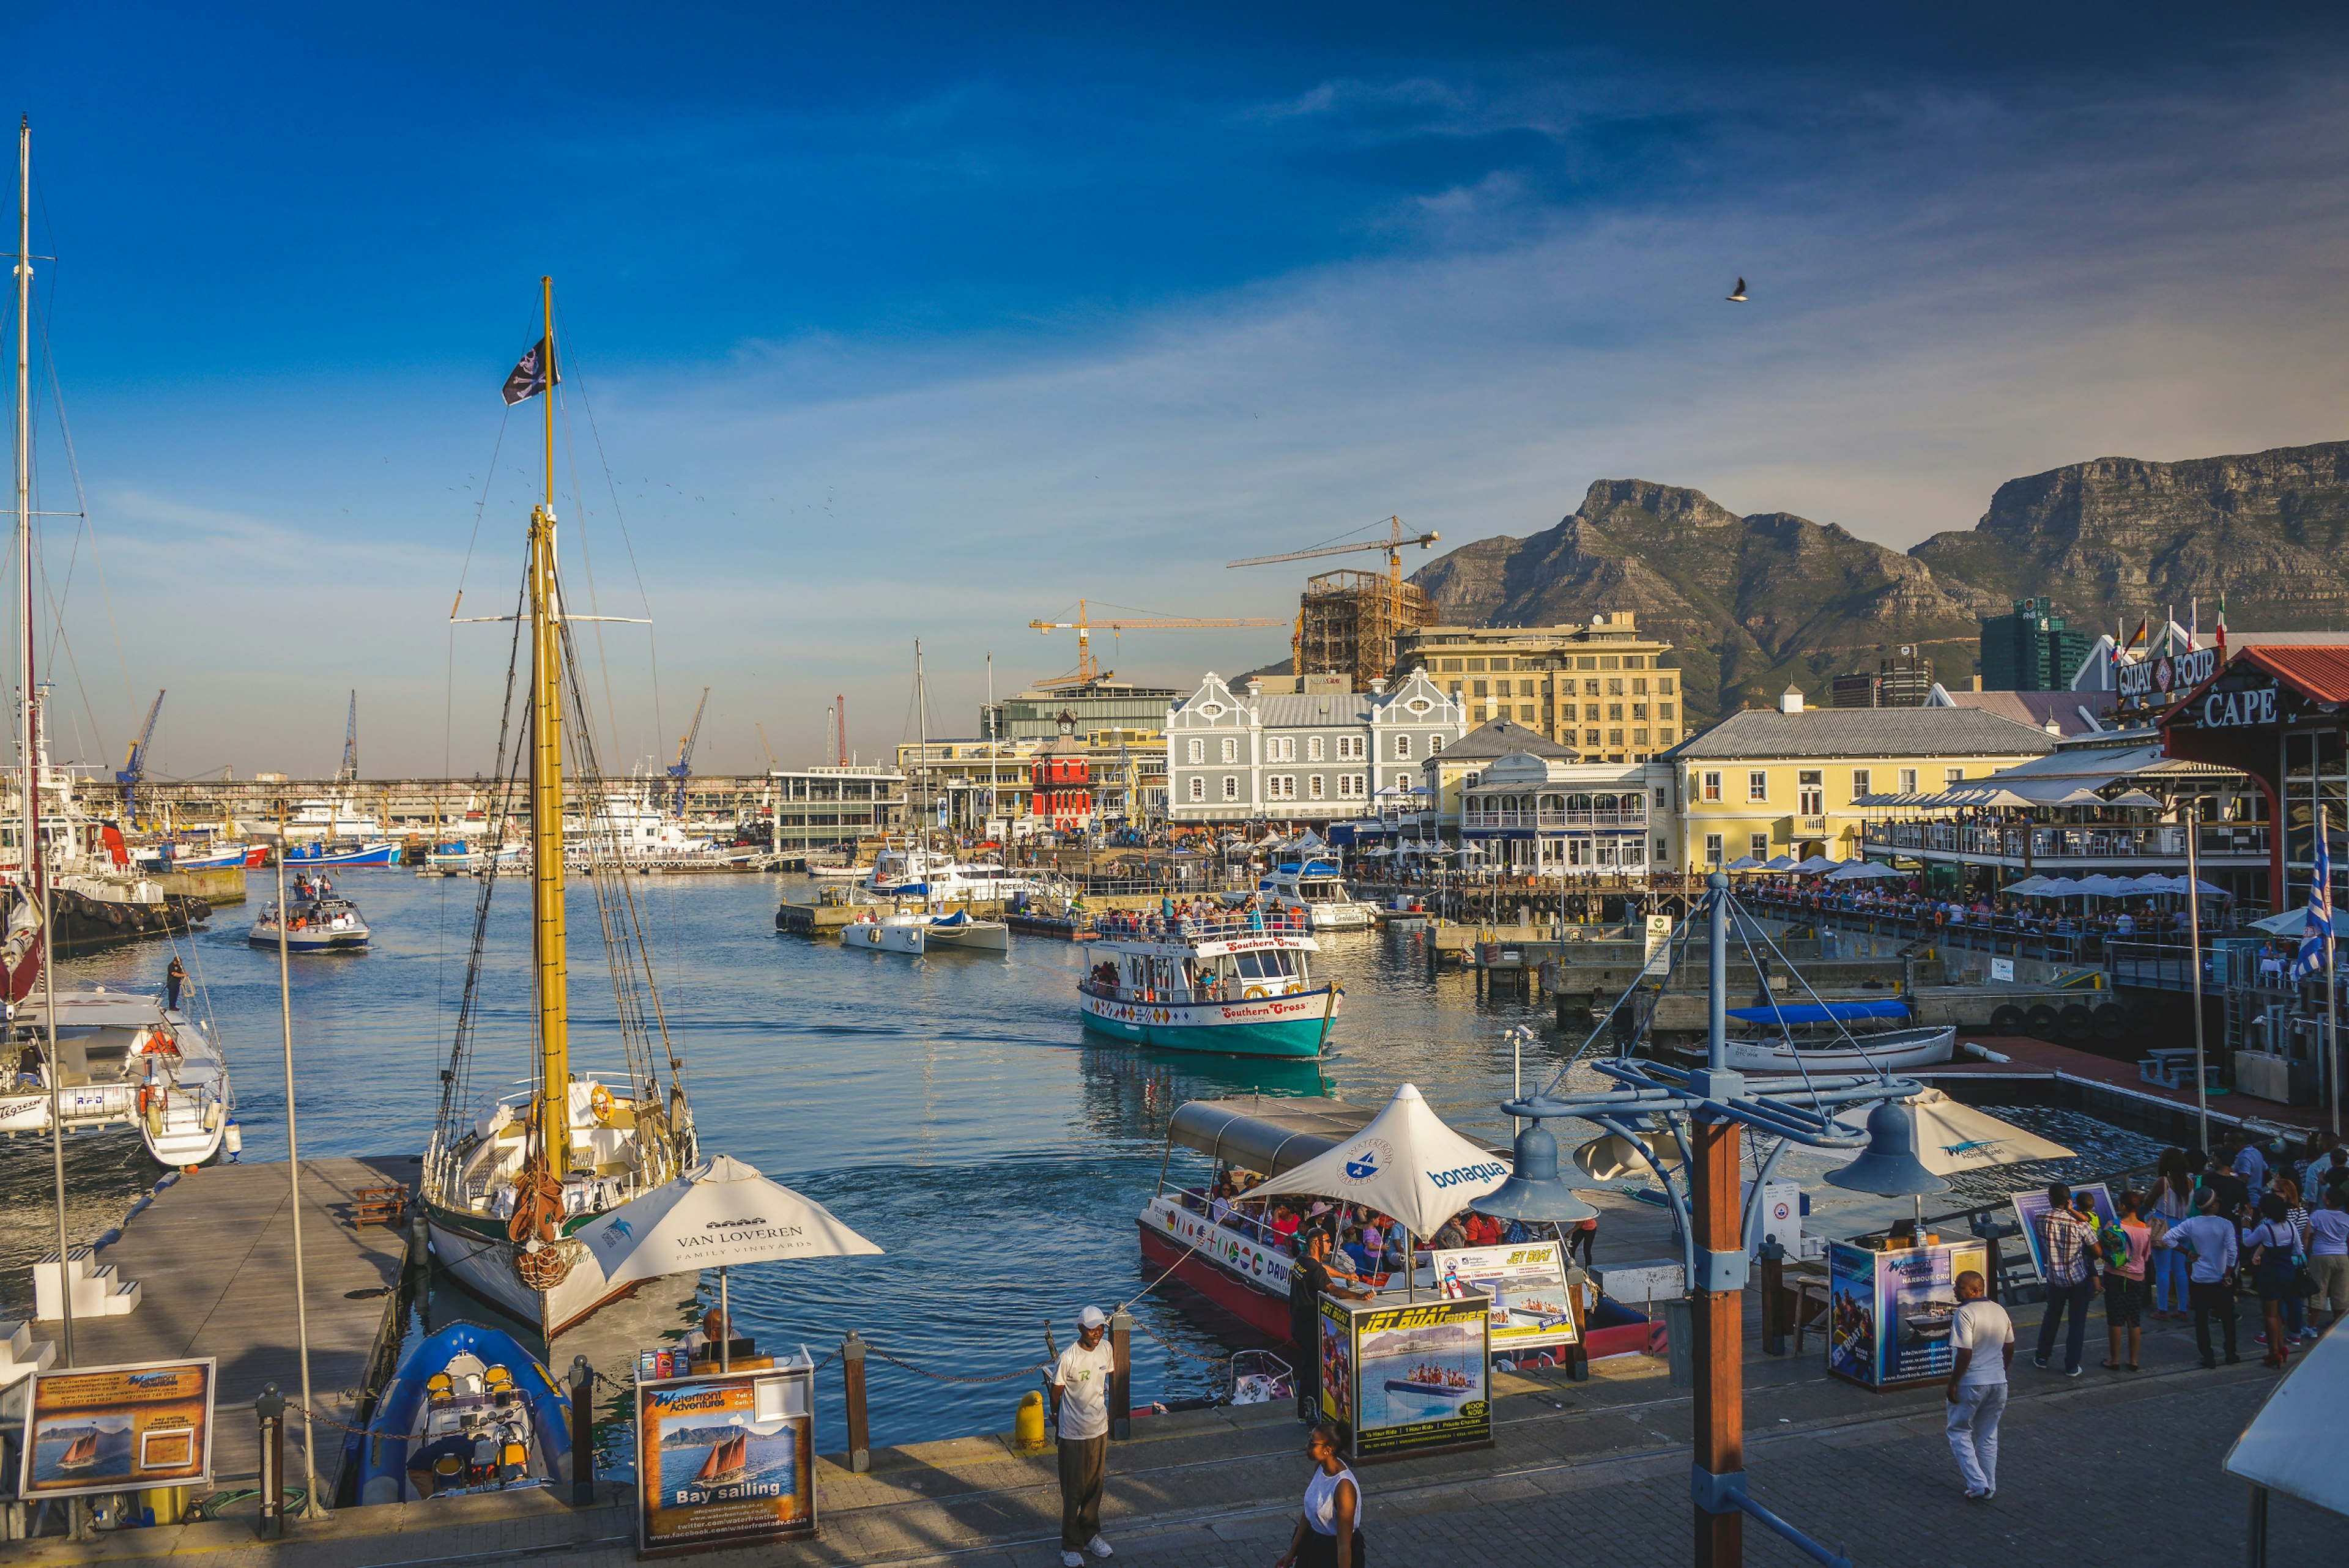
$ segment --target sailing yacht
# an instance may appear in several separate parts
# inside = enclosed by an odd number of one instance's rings
[[[543,401],[545,489],[528,525],[527,582],[519,614],[528,648],[527,683],[507,683],[525,693],[522,759],[508,756],[502,726],[498,778],[507,781],[486,826],[491,842],[502,842],[508,816],[523,818],[530,848],[533,999],[527,1040],[532,1073],[527,1091],[497,1099],[473,1097],[472,1074],[488,1043],[480,1039],[483,944],[492,896],[516,878],[481,877],[471,951],[436,1128],[422,1161],[421,1190],[430,1243],[442,1266],[465,1285],[552,1339],[636,1287],[613,1287],[576,1232],[594,1219],[669,1181],[696,1162],[696,1137],[676,1045],[670,1038],[643,945],[643,924],[619,855],[609,849],[588,856],[587,871],[606,945],[610,961],[626,1066],[613,1072],[574,1070],[568,994],[563,801],[566,744],[588,799],[602,793],[569,622],[559,579],[554,501],[555,351],[551,279],[543,279],[543,332],[506,384],[507,402]],[[500,1084],[512,1076],[502,1062],[482,1068]]]

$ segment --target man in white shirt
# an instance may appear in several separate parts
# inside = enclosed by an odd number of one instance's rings
[[[1986,1284],[1981,1273],[1965,1271],[1954,1282],[1960,1304],[1952,1322],[1953,1365],[1946,1393],[1948,1405],[1947,1437],[1961,1470],[1969,1501],[1987,1501],[1995,1495],[1999,1425],[2009,1395],[2008,1374],[2015,1341],[2011,1318],[2001,1305],[1986,1299]]]
[[[2327,1194],[2322,1205],[2310,1213],[2306,1243],[2309,1271],[2318,1288],[2307,1305],[2313,1326],[2314,1312],[2330,1307],[2335,1326],[2349,1310],[2349,1193],[2337,1188]]]
[[[2238,1257],[2238,1233],[2235,1222],[2217,1212],[2217,1193],[2207,1188],[2196,1196],[2196,1212],[2168,1229],[2158,1245],[2191,1254],[2189,1291],[2200,1363],[2207,1369],[2217,1366],[2209,1332],[2212,1316],[2218,1316],[2222,1326],[2226,1363],[2239,1362],[2232,1279]]]
[[[1113,1354],[1105,1341],[1106,1315],[1091,1305],[1080,1313],[1078,1342],[1062,1352],[1051,1373],[1050,1398],[1058,1436],[1058,1467],[1062,1502],[1061,1557],[1064,1568],[1083,1568],[1083,1552],[1106,1560],[1113,1550],[1099,1532],[1109,1424],[1108,1402],[1114,1364]]]

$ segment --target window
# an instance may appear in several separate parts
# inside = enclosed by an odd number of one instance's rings
[[[1529,725],[1534,722],[1536,717],[1534,705],[1528,703],[1520,705],[1518,713],[1519,720]]]
[[[1659,743],[1664,745],[1672,744],[1675,738],[1675,731],[1670,727],[1658,730]]]
[[[1702,776],[1700,793],[1702,800],[1708,802],[1720,802],[1723,799],[1723,774],[1718,771],[1706,771]]]
[[[1762,770],[1753,770],[1748,772],[1747,801],[1757,803],[1766,803],[1768,797],[1768,774]]]
[[[1440,661],[1440,669],[1446,673],[1457,673],[1462,670],[1463,665],[1461,659],[1452,658],[1447,658]]]
[[[1716,833],[1705,835],[1705,864],[1717,867],[1723,863],[1723,836]]]
[[[1340,797],[1358,799],[1364,797],[1364,776],[1358,774],[1340,774],[1338,779]]]
[[[1316,800],[1324,799],[1324,777],[1319,774],[1309,775],[1309,798]]]
[[[1324,738],[1317,735],[1309,738],[1307,744],[1307,760],[1318,762],[1324,759]]]
[[[1649,705],[1642,703],[1633,703],[1631,707],[1631,717],[1635,722],[1646,720],[1649,717]]]
[[[1238,744],[1237,737],[1226,737],[1221,740],[1220,750],[1220,760],[1227,764],[1236,763],[1238,759]]]
[[[1599,661],[1599,667],[1602,670],[1613,670],[1619,667],[1619,661],[1616,655],[1600,655]]]
[[[1662,837],[1657,837],[1654,841],[1654,859],[1656,862],[1662,863],[1666,861],[1669,852],[1668,841]]]
[[[1467,669],[1472,672],[1482,672],[1485,670],[1486,666],[1485,661],[1481,658],[1472,658],[1467,661]],[[1479,682],[1479,691],[1483,690],[1483,684]]]
[[[1620,722],[1624,717],[1624,705],[1619,702],[1607,705],[1608,709],[1607,717],[1611,722]]]
[[[1456,700],[1462,696],[1463,688],[1462,683],[1456,679],[1448,683],[1448,696]]]
[[[1642,655],[1629,655],[1624,658],[1624,668],[1629,669],[1640,669],[1647,667],[1646,658]]]
[[[1633,729],[1633,745],[1645,746],[1649,744],[1649,732],[1644,727]]]
[[[1806,817],[1818,817],[1824,814],[1823,772],[1819,770],[1800,770],[1797,777],[1798,789],[1797,810],[1799,815]]]
[[[1652,792],[1652,803],[1655,810],[1661,812],[1666,807],[1666,790],[1661,787],[1656,787]]]
[[[1672,720],[1674,717],[1674,705],[1671,703],[1662,703],[1658,705],[1657,717],[1661,720],[1667,721]]]
[[[1964,782],[1965,774],[1962,766],[1945,769],[1944,778],[1946,786],[1955,786]]]
[[[1473,682],[1473,695],[1479,697],[1484,697],[1489,695],[1489,682],[1480,679]]]
[[[1619,748],[1624,744],[1622,729],[1617,728],[1612,728],[1608,731],[1608,745],[1611,748]]]
[[[1206,747],[1204,738],[1193,738],[1187,743],[1187,761],[1193,765],[1204,764],[1206,758]]]
[[[1413,754],[1413,745],[1412,737],[1407,734],[1399,734],[1394,738],[1394,757],[1400,760],[1409,759]]]
[[[1294,760],[1295,752],[1295,738],[1291,737],[1272,737],[1267,738],[1265,744],[1265,760],[1271,761]]]
[[[1364,737],[1357,735],[1337,737],[1337,759],[1342,761],[1365,759],[1366,741]]]
[[[1590,703],[1584,706],[1583,717],[1586,722],[1594,722],[1599,719],[1601,716],[1599,704]]]
[[[1606,683],[1608,690],[1607,695],[1613,696],[1620,696],[1624,695],[1624,684],[1621,678],[1609,678]]]
[[[1203,802],[1206,797],[1205,778],[1195,776],[1188,780],[1188,799],[1194,802]]]
[[[1518,681],[1517,685],[1518,696],[1531,696],[1536,695],[1535,684],[1531,679]]]
[[[1583,685],[1585,696],[1597,696],[1600,695],[1600,682],[1594,678],[1585,679]]]
[[[1675,695],[1675,684],[1672,676],[1659,677],[1657,690],[1659,695],[1667,696]]]
[[[1634,696],[1646,696],[1649,689],[1648,681],[1643,677],[1633,679],[1630,684],[1631,693]]]
[[[1770,858],[1770,842],[1767,833],[1756,832],[1749,836],[1749,855],[1756,861],[1766,861]]]
[[[1585,731],[1585,745],[1596,748],[1600,742],[1600,731],[1595,728]]]
[[[1854,769],[1851,776],[1851,796],[1855,802],[1871,793],[1871,771],[1868,769]]]
[[[1238,799],[1237,779],[1236,776],[1226,775],[1223,779],[1223,799],[1228,801]]]
[[[1428,750],[1431,757],[1440,753],[1444,748],[1444,738],[1440,736],[1433,736],[1430,738]]]
[[[1269,800],[1295,799],[1295,776],[1272,775],[1267,778],[1266,798]]]
[[[1900,769],[1899,772],[1899,793],[1912,794],[1916,792],[1918,788],[1918,771],[1914,769]]]

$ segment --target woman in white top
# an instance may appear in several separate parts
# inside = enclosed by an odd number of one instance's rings
[[[1305,1490],[1303,1512],[1287,1553],[1276,1561],[1273,1568],[1364,1568],[1363,1541],[1359,1532],[1361,1496],[1355,1478],[1341,1458],[1341,1444],[1336,1429],[1327,1423],[1316,1426],[1309,1438],[1308,1453],[1316,1467]]]

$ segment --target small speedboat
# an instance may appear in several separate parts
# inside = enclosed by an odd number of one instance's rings
[[[345,1461],[357,1470],[359,1502],[372,1504],[557,1483],[570,1480],[571,1403],[545,1367],[505,1332],[459,1322],[429,1336],[412,1349],[378,1403],[365,1432],[350,1438]]]
[[[1954,1053],[1954,1028],[1938,1026],[1868,1029],[1868,1025],[1903,1024],[1914,1016],[1908,1003],[1895,997],[1878,1000],[1794,1004],[1727,1009],[1730,1020],[1774,1028],[1776,1037],[1733,1038],[1725,1042],[1724,1065],[1735,1070],[1758,1073],[1897,1072],[1949,1062]]]
[[[1009,948],[1009,927],[1003,921],[974,918],[966,908],[950,915],[932,916],[923,938],[926,948],[968,951],[1008,952]]]
[[[371,933],[355,903],[330,893],[290,898],[283,944],[292,952],[309,953],[365,950],[371,941]],[[281,938],[277,903],[274,900],[265,904],[248,934],[249,944],[262,948],[277,948]]]
[[[1384,1383],[1386,1391],[1406,1393],[1421,1397],[1454,1400],[1464,1400],[1476,1396],[1479,1391],[1473,1384],[1461,1385],[1406,1378],[1387,1378]]]
[[[884,914],[871,913],[842,927],[840,941],[848,947],[917,955],[924,953],[931,923],[929,915],[916,912],[899,912]]]

